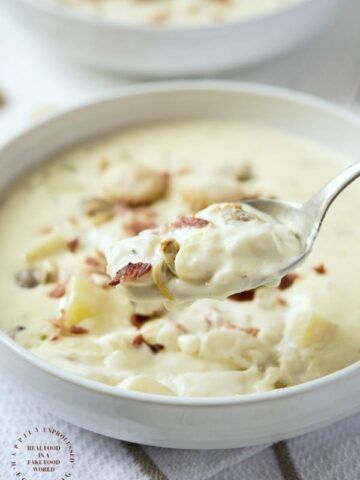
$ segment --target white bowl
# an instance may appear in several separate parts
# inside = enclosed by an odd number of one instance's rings
[[[218,71],[251,64],[288,50],[311,36],[325,25],[345,0],[300,0],[298,5],[246,21],[236,21],[215,25],[192,27],[141,26],[112,21],[78,13],[57,5],[51,0],[7,0],[8,5],[15,10],[16,15],[39,34],[41,41],[77,60],[102,69],[117,71],[139,76],[181,76],[209,74]]]
[[[0,363],[10,374],[29,386],[29,397],[42,404],[43,408],[72,423],[107,436],[153,445],[193,449],[238,447],[278,440],[301,434],[333,422],[360,409],[360,363],[355,364],[326,377],[297,386],[270,392],[230,397],[206,398],[191,398],[171,397],[125,391],[75,376],[46,363],[21,347],[2,332],[0,338]],[[57,116],[26,131],[8,143],[0,152],[0,191],[15,177],[58,151],[108,132],[140,124],[176,119],[209,118],[238,119],[261,122],[288,132],[298,133],[358,160],[360,149],[360,120],[355,116],[314,98],[270,87],[210,81],[206,82],[182,82],[128,88],[114,98],[103,99]]]

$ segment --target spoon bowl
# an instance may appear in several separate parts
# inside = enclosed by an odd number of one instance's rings
[[[280,278],[292,271],[302,263],[310,253],[320,230],[323,221],[330,206],[339,194],[350,184],[360,176],[360,160],[346,169],[328,183],[320,191],[304,204],[287,201],[268,199],[256,199],[245,202],[255,208],[269,215],[279,222],[285,225],[296,234],[300,242],[301,248],[299,256],[285,267],[280,270],[278,274]]]

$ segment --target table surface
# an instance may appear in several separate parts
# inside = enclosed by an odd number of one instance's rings
[[[54,56],[50,50],[35,37],[18,23],[16,18],[8,12],[4,5],[0,5],[0,90],[5,93],[7,101],[6,107],[0,110],[0,142],[5,141],[9,136],[26,126],[36,117],[73,105],[100,94],[108,93],[135,81],[116,75],[108,75],[75,64]],[[360,108],[360,30],[358,20],[360,16],[360,0],[344,0],[345,5],[335,22],[309,43],[282,57],[257,66],[218,76],[217,78],[258,82],[287,87],[317,95],[351,108]]]

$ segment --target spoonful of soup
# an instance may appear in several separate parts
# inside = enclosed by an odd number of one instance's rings
[[[214,204],[192,216],[181,216],[174,221],[155,229],[142,231],[139,235],[115,242],[106,252],[108,272],[112,279],[111,285],[123,290],[126,296],[136,302],[162,301],[166,303],[189,303],[202,298],[224,299],[231,295],[256,288],[263,285],[277,285],[283,277],[304,261],[311,251],[328,208],[340,192],[360,175],[360,162],[357,162],[328,183],[322,190],[303,205],[286,201],[258,199],[246,202]]]

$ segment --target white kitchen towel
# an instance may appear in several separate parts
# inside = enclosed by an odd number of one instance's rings
[[[24,390],[20,384],[9,379],[7,375],[0,374],[0,480],[7,480],[16,479],[16,472],[11,466],[14,444],[26,431],[44,427],[53,428],[61,432],[71,441],[75,454],[74,471],[73,480],[148,480],[153,478],[159,480],[205,480],[229,468],[234,468],[243,461],[265,449],[266,446],[220,451],[205,451],[173,450],[151,447],[145,447],[100,436],[74,426],[56,418],[50,413],[46,413],[29,399],[28,389]],[[34,473],[25,480],[42,480],[46,474],[46,480],[61,480],[56,477],[52,478],[51,473],[39,474]],[[22,455],[26,456],[25,450]]]
[[[75,452],[74,468],[71,480],[356,480],[360,479],[360,415],[356,415],[316,432],[270,446],[267,445],[241,449],[205,451],[175,450],[137,445],[104,437],[76,427],[56,418],[50,413],[46,413],[35,404],[29,401],[28,390],[23,390],[22,386],[0,373],[0,480],[20,479],[12,465],[14,445],[24,432],[43,427],[52,428],[63,433],[70,440]],[[26,480],[61,480],[58,476],[48,473],[33,473],[26,476]]]

